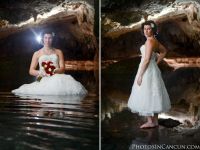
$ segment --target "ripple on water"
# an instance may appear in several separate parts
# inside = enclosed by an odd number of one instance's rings
[[[0,110],[1,114],[0,117],[1,121],[0,124],[0,141],[0,147],[6,149],[18,149],[22,150],[33,149],[43,150],[48,149],[65,149],[69,150],[78,149],[98,149],[98,122],[97,97],[93,97],[65,96],[39,96],[35,97],[31,96],[15,96],[10,93],[6,92],[0,92]]]

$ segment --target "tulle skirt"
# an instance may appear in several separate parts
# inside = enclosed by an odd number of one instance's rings
[[[142,60],[141,60],[138,71],[135,78],[134,83],[132,87],[132,91],[128,101],[128,107],[132,112],[136,112],[143,116],[153,116],[155,112],[156,113],[159,113],[168,111],[171,107],[169,96],[162,78],[161,73],[157,65],[155,60],[151,60],[143,76],[142,82],[140,86],[137,83],[137,79],[142,66]]]
[[[12,93],[17,94],[36,95],[86,95],[87,93],[87,91],[81,83],[75,80],[72,76],[63,74],[56,74],[50,77],[43,77],[40,81],[36,81],[32,83],[28,84],[25,84],[14,90],[12,90]]]

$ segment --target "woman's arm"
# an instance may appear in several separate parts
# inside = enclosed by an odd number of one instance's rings
[[[65,72],[65,65],[64,60],[64,56],[61,50],[57,50],[57,54],[59,58],[59,68],[56,69],[54,73],[61,74]]]
[[[157,64],[159,64],[163,59],[166,55],[167,51],[167,50],[160,42],[159,45],[159,52],[160,52],[157,59]]]
[[[38,64],[38,54],[36,51],[33,55],[30,67],[29,72],[30,75],[37,76],[39,75],[39,71],[37,70],[36,69],[36,68]]]
[[[145,45],[145,57],[142,64],[141,69],[139,73],[138,80],[137,81],[138,85],[141,85],[143,76],[149,64],[151,57],[153,49],[153,44],[154,44],[152,40],[147,40],[146,44]]]

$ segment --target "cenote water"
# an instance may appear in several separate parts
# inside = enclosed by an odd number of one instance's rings
[[[107,150],[124,150],[145,149],[140,147],[140,148],[135,145],[146,145],[155,144],[160,145],[164,144],[189,145],[200,146],[199,137],[200,139],[200,124],[199,120],[200,116],[200,107],[199,96],[200,90],[199,86],[200,68],[181,68],[174,70],[165,64],[160,64],[159,67],[161,69],[162,75],[172,103],[172,109],[167,113],[159,115],[159,127],[150,129],[139,129],[140,125],[146,121],[144,117],[139,116],[130,112],[127,107],[127,102],[129,97],[140,59],[141,58],[130,58],[132,59],[123,60],[109,66],[102,70],[102,100],[101,105],[102,135],[102,149]]]
[[[36,80],[27,74],[27,66],[26,69],[15,69],[11,65],[9,70],[7,67],[1,77],[0,96],[0,149],[7,150],[46,150],[71,150],[98,149],[99,145],[98,143],[99,139],[98,112],[98,96],[96,88],[98,87],[93,71],[66,71],[66,74],[70,74],[77,80],[83,84],[90,93],[85,97],[77,96],[36,96],[14,95],[9,91],[25,83],[29,83]],[[1,65],[2,68],[6,65]]]

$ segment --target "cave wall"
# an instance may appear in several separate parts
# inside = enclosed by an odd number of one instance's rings
[[[93,60],[95,53],[95,48],[92,44],[91,46],[88,44],[90,39],[89,38],[91,37],[86,37],[84,38],[88,38],[88,43],[84,41],[78,39],[73,35],[75,34],[71,32],[74,25],[70,23],[58,23],[54,24],[49,24],[48,27],[41,27],[28,29],[18,33],[11,35],[6,38],[0,40],[1,53],[1,57],[16,57],[14,56],[20,57],[24,57],[28,55],[32,55],[35,51],[39,50],[42,46],[36,39],[36,37],[33,32],[37,32],[39,34],[43,29],[50,28],[55,32],[55,36],[53,40],[53,46],[62,50],[64,54],[66,60]]]
[[[159,30],[159,34],[156,38],[168,49],[168,52],[167,57],[193,57],[200,56],[200,46],[199,41],[188,36],[187,31],[184,31],[184,28],[180,27],[181,21],[185,22],[185,20],[180,19],[182,20],[169,20],[165,22],[158,24]],[[140,54],[139,47],[145,43],[146,38],[142,35],[140,30],[138,30],[133,32],[129,32],[118,37],[119,38],[114,38],[104,37],[102,40],[102,55],[103,59],[114,59],[132,57]]]
[[[196,0],[174,0],[158,1],[154,0],[146,1],[148,0],[136,1],[114,1],[104,0],[102,7],[103,7],[102,18],[102,56],[104,60],[109,59],[125,59],[140,54],[139,48],[145,42],[145,38],[141,34],[141,25],[146,19],[150,20],[154,20],[158,25],[158,31],[159,35],[156,37],[168,50],[167,57],[196,57],[200,56],[200,5],[200,1]]]
[[[93,0],[77,1],[79,0],[46,0],[42,1],[34,0],[27,1],[21,0],[17,1],[9,0],[8,1],[0,2],[1,6],[0,15],[0,45],[1,49],[0,62],[0,72],[1,70],[0,78],[2,82],[0,82],[0,89],[5,91],[13,89],[19,86],[23,83],[28,83],[35,81],[35,77],[33,77],[28,74],[32,56],[34,52],[41,48],[43,46],[37,42],[36,38],[36,34],[40,34],[43,30],[49,28],[53,30],[55,34],[53,42],[53,46],[62,50],[66,61],[73,60],[93,60],[98,53],[98,48],[96,38],[97,33],[94,34],[94,31],[97,31],[96,26],[94,26],[94,19],[95,15],[94,4]],[[95,9],[97,5],[96,3]],[[8,13],[6,12],[11,11]]]
[[[64,0],[60,1],[50,0],[41,1],[33,0],[29,1],[29,2],[21,0],[17,2],[11,0],[6,1],[8,2],[1,2],[2,6],[0,13],[1,23],[7,21],[7,24],[1,24],[0,33],[0,45],[2,48],[2,56],[6,56],[17,53],[21,55],[22,58],[25,55],[32,55],[26,53],[31,53],[36,50],[42,46],[37,43],[34,38],[34,34],[40,34],[44,28],[50,28],[54,31],[56,35],[54,39],[54,46],[61,49],[64,53],[67,60],[94,60],[95,54],[96,56],[98,52],[98,48],[96,38],[94,32],[94,17],[95,13],[94,8],[94,4],[92,0],[82,1],[78,1]],[[35,19],[32,13],[32,10],[34,10],[38,13]],[[4,14],[9,10],[14,10],[8,14]],[[14,17],[17,13],[19,17]],[[18,14],[16,10],[20,10]],[[25,9],[27,13],[23,12]],[[28,17],[24,17],[25,14]],[[13,48],[16,50],[13,52]],[[28,11],[29,7],[31,9]],[[19,38],[22,37],[22,39]]]

